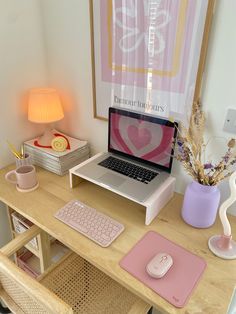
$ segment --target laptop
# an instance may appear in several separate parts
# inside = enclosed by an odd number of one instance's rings
[[[105,152],[76,170],[79,175],[89,180],[138,202],[143,202],[169,177],[172,165],[174,148],[173,148],[177,132],[177,124],[164,119],[155,117],[142,113],[132,112],[112,107],[109,110],[108,152]]]

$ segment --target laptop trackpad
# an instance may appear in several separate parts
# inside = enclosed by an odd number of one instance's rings
[[[126,181],[127,180],[117,175],[109,173],[105,173],[105,174],[101,176],[98,180],[99,182],[100,180],[100,182],[112,187],[117,187],[121,185],[122,183]]]

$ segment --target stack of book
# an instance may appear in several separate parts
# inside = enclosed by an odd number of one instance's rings
[[[32,163],[46,169],[59,175],[63,175],[67,173],[69,169],[75,166],[89,158],[89,147],[87,142],[76,139],[68,136],[56,131],[58,133],[67,138],[69,142],[70,148],[62,152],[55,151],[51,148],[44,148],[36,146],[35,143],[37,142],[38,138],[37,138],[24,142],[24,147],[25,153],[29,154],[32,159]]]

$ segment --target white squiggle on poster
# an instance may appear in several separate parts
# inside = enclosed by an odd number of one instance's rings
[[[145,31],[141,31],[138,26],[131,27],[127,25],[127,21],[130,17],[132,19],[137,18],[137,0],[129,0],[129,5],[120,7],[115,9],[115,13],[114,15],[115,19],[115,23],[118,27],[122,29],[122,33],[124,34],[119,41],[119,46],[122,52],[131,52],[136,50],[141,44],[144,41],[146,47],[149,49],[150,41],[150,29],[158,41],[157,48],[154,49],[154,56],[163,52],[166,46],[165,40],[163,35],[160,30],[167,26],[171,19],[170,13],[166,10],[162,9],[159,9],[161,1],[160,0],[152,1],[152,5],[155,5],[155,16],[151,16],[153,20],[157,20],[158,18],[163,17],[162,23],[154,26],[149,25]],[[149,4],[149,0],[143,0],[144,13],[147,17],[150,13]],[[126,47],[127,39],[134,37],[134,44]],[[121,20],[118,17],[119,12],[121,16]]]

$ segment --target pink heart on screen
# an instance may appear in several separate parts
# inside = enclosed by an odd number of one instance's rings
[[[151,134],[149,130],[145,128],[137,128],[136,126],[132,125],[131,124],[128,128],[128,136],[130,140],[135,147],[138,150],[143,148],[149,144],[151,140]]]

